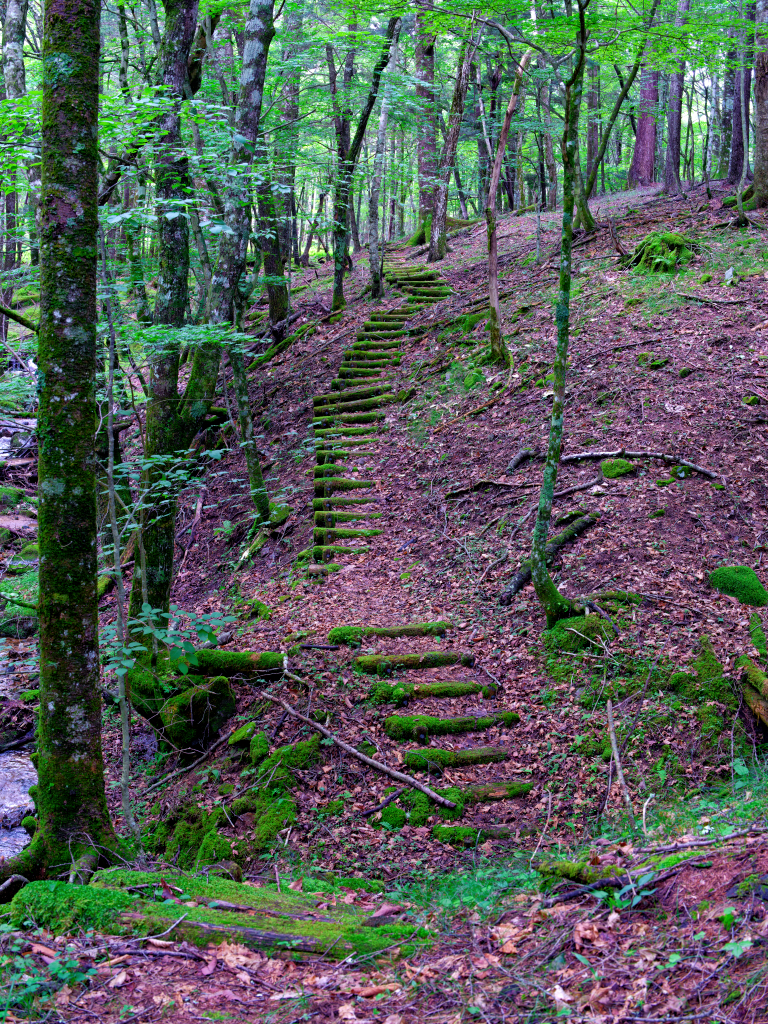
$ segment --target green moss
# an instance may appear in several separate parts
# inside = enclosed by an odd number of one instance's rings
[[[35,834],[38,822],[36,818],[28,815],[22,819],[21,826],[27,833],[31,837]]]
[[[343,815],[345,804],[343,799],[336,800],[330,801],[326,804],[317,808],[317,814],[321,817]]]
[[[768,661],[768,646],[761,619],[758,613],[753,613],[750,618],[749,630],[752,642],[755,647],[764,661]]]
[[[493,688],[484,686],[476,682],[445,682],[418,684],[401,682],[393,684],[382,682],[376,682],[372,684],[369,693],[369,697],[375,704],[392,703],[400,706],[406,703],[411,699],[432,698],[454,698],[483,692],[483,696],[490,696]]]
[[[689,367],[681,367],[678,372],[681,379],[684,379],[691,375],[694,371],[694,369]]]
[[[335,645],[359,646],[365,631],[362,627],[346,626],[335,627],[330,630],[328,636],[328,643]]]
[[[400,829],[406,824],[407,820],[406,812],[395,803],[391,803],[381,811],[381,823],[391,829]]]
[[[192,801],[181,806],[157,824],[147,835],[146,844],[149,850],[187,871],[196,866],[232,858],[231,846],[225,857],[217,856],[222,848],[215,837],[204,845],[207,836],[228,823],[222,807],[215,807],[209,812]],[[213,856],[212,860],[203,859],[209,855]]]
[[[586,862],[561,860],[540,863],[536,870],[546,878],[561,878],[580,884],[588,885],[603,879],[615,877],[622,874],[621,868],[616,865],[608,865],[594,866]]]
[[[664,516],[666,512],[666,508],[660,508],[650,513],[648,518],[651,519],[659,518]]]
[[[196,861],[198,865],[213,864],[234,859],[232,844],[228,840],[214,831],[210,831],[205,836],[199,849]]]
[[[270,619],[272,615],[272,611],[267,605],[257,598],[253,598],[248,603],[250,610],[250,617],[265,621]]]
[[[28,884],[13,897],[10,906],[11,921],[18,927],[26,927],[30,919],[38,927],[42,927],[57,935],[75,931],[91,929],[106,933],[116,933],[119,929],[119,918],[121,913],[135,906],[138,897],[122,891],[70,884],[58,881],[35,881]]]
[[[218,795],[224,796],[228,796],[232,794],[234,790],[234,785],[230,783],[226,783],[219,786],[217,790]]]
[[[427,652],[422,654],[384,655],[374,655],[358,657],[353,663],[354,668],[368,674],[388,675],[398,669],[414,669],[438,667],[460,663],[470,667],[474,664],[474,657],[470,655],[462,655],[445,652]]]
[[[284,666],[284,655],[279,652],[236,652],[210,649],[196,651],[197,666],[190,666],[190,674],[233,677],[240,676],[247,678],[275,678],[282,674]]]
[[[249,758],[254,767],[259,765],[269,756],[269,741],[267,735],[264,731],[260,731],[251,737],[249,748]]]
[[[601,462],[601,467],[603,476],[609,479],[617,478],[634,472],[636,467],[630,462],[622,458],[606,459]]]
[[[757,406],[760,404],[760,400],[758,396],[750,394],[742,398],[742,403],[748,406]]]
[[[448,826],[437,824],[433,826],[432,833],[433,838],[439,841],[453,845],[470,847],[475,846],[482,840],[487,838],[491,839],[508,838],[513,834],[511,829],[497,826],[493,827],[479,828],[468,826]]]
[[[338,876],[331,873],[330,877],[321,879],[305,876],[304,881],[304,890],[308,892],[327,892],[336,893],[348,889],[372,893],[383,893],[386,889],[385,883],[376,879]]]
[[[596,651],[602,651],[603,647],[601,641],[607,641],[614,633],[611,623],[597,614],[583,615],[560,620],[553,629],[545,631],[543,635],[543,641],[546,648],[551,654],[563,651],[573,652],[585,649]]]
[[[396,627],[365,627],[347,626],[335,627],[328,633],[328,643],[333,644],[346,644],[358,647],[364,636],[371,636],[395,638],[406,637],[441,636],[450,628],[450,623],[442,621],[409,624]]]
[[[236,711],[236,703],[227,676],[220,675],[206,680],[169,699],[161,709],[160,714],[165,734],[179,749],[199,746],[217,732]]]
[[[319,759],[320,736],[316,733],[308,740],[299,742],[279,748],[261,764],[258,775],[259,779],[270,779],[270,786],[289,785],[294,781],[290,769],[304,770],[315,764]]]
[[[655,231],[649,233],[636,247],[633,253],[621,260],[624,267],[637,267],[647,272],[656,273],[671,273],[681,264],[688,264],[700,247],[696,242],[676,232]]]
[[[251,721],[238,728],[231,736],[228,742],[228,746],[248,748],[253,737],[259,727],[259,721]]]
[[[377,754],[377,749],[375,745],[367,741],[365,741],[358,745],[356,749],[367,756],[372,758]]]
[[[713,587],[721,592],[736,598],[743,604],[759,607],[768,605],[768,593],[753,569],[747,566],[723,566],[710,573],[709,582]]]
[[[509,726],[520,721],[519,715],[514,712],[502,712],[487,716],[462,716],[444,719],[426,715],[390,716],[384,722],[385,731],[390,738],[398,740],[418,739],[422,740],[434,735],[448,735],[488,729],[495,725],[503,724]]]
[[[40,689],[30,689],[19,694],[19,700],[23,703],[38,703],[39,701]]]
[[[437,770],[456,767],[466,767],[480,764],[502,762],[508,759],[509,755],[508,751],[502,748],[481,747],[464,750],[447,750],[440,748],[426,748],[407,751],[404,756],[404,762],[406,767],[411,770]]]
[[[0,486],[0,509],[5,509],[14,508],[24,499],[25,495],[23,490],[14,487]]]

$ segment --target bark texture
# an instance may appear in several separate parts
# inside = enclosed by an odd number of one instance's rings
[[[655,179],[656,115],[659,98],[658,94],[659,72],[645,66],[641,73],[641,86],[639,116],[632,163],[628,175],[628,187],[645,186],[651,184]]]
[[[747,154],[747,172],[748,166],[749,132],[749,118],[751,83],[751,68],[744,66],[736,70],[734,82],[734,92],[732,112],[732,126],[730,151],[727,180],[729,184],[734,185],[740,181],[744,169],[745,153]]]
[[[757,0],[756,9],[756,29],[754,75],[755,131],[755,150],[754,193],[757,207],[768,207],[768,0]]]
[[[37,765],[39,780],[34,795],[39,821],[33,844],[22,858],[55,876],[73,860],[117,845],[106,808],[101,743],[101,714],[96,583],[96,493],[95,424],[98,140],[99,0],[73,0],[67,5],[48,0],[44,11],[42,133],[41,294],[39,329],[40,409],[38,423],[39,444],[40,648],[41,680]]]
[[[435,105],[435,47],[436,37],[429,24],[429,13],[434,7],[432,0],[424,0],[417,8],[415,22],[415,60],[416,94],[420,109],[417,145],[419,201],[419,220],[420,224],[433,211],[437,170],[437,123]]]
[[[668,100],[667,129],[667,144],[664,174],[664,193],[675,195],[681,193],[680,172],[681,128],[682,124],[683,93],[685,73],[685,61],[680,58],[677,70],[670,75]],[[675,23],[676,28],[682,28],[690,7],[690,0],[678,0],[677,13]]]

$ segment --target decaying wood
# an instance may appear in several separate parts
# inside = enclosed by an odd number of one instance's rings
[[[370,758],[333,734],[323,726],[298,712],[282,699],[262,691],[259,696],[283,707],[287,713],[300,720],[313,729],[318,732],[355,758],[411,788],[417,789],[439,805],[451,809],[455,809],[456,805],[408,775],[404,774]]]

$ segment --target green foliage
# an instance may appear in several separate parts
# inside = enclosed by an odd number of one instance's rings
[[[739,600],[742,604],[760,607],[768,605],[768,592],[753,569],[747,566],[723,566],[713,571],[709,576],[709,582],[714,588]]]
[[[602,641],[607,641],[614,635],[611,623],[596,614],[589,614],[560,620],[553,629],[545,631],[543,638],[545,648],[552,654],[560,651],[573,652],[583,650],[602,652],[603,646]]]

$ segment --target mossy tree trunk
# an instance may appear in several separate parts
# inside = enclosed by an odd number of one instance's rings
[[[573,221],[577,168],[578,131],[587,40],[585,14],[589,1],[578,0],[579,26],[573,72],[565,84],[564,129],[561,144],[563,164],[563,208],[559,290],[556,308],[557,342],[554,364],[554,392],[548,449],[545,463],[537,517],[532,540],[531,571],[534,588],[546,614],[548,627],[573,613],[573,604],[561,595],[548,572],[546,546],[562,442],[566,369],[568,353]]]
[[[97,129],[100,31],[99,0],[72,0],[67,6],[48,0],[44,11],[42,137],[41,298],[39,328],[40,411],[39,416],[40,676],[36,803],[39,824],[31,848],[0,869],[0,878],[16,871],[27,877],[57,875],[86,854],[95,859],[118,844],[107,813],[103,773],[96,580],[96,464],[94,438],[96,423],[95,380],[96,375],[97,193],[98,180]]]
[[[530,62],[533,53],[530,49],[523,54],[518,64],[513,88],[499,135],[495,157],[491,173],[485,210],[487,230],[489,261],[488,266],[489,290],[489,323],[491,360],[509,367],[511,360],[510,354],[501,332],[498,278],[498,261],[496,204],[499,180],[511,122],[517,106],[523,75]]]
[[[379,207],[384,169],[387,125],[391,91],[391,85],[387,80],[381,105],[379,122],[375,146],[371,187],[369,198],[369,222],[368,227],[369,243],[369,263],[371,282],[371,298],[381,298],[384,293],[383,264],[384,252],[385,218],[383,218],[381,236],[379,230]],[[395,67],[397,56],[397,39],[395,41],[386,70],[388,80]]]
[[[333,242],[334,246],[334,279],[332,309],[336,311],[344,309],[346,305],[343,289],[343,279],[348,257],[349,229],[349,208],[352,180],[370,116],[376,100],[382,75],[388,63],[395,35],[400,23],[400,18],[396,17],[389,20],[380,56],[374,68],[371,84],[366,102],[360,114],[355,134],[348,146],[345,146],[344,132],[338,133],[337,143],[338,157],[334,196]],[[337,120],[341,116],[332,83],[332,97],[334,101],[334,113]],[[329,71],[334,62],[329,58]]]
[[[273,342],[278,343],[283,340],[288,326],[287,320],[289,315],[290,299],[284,271],[284,255],[281,251],[278,218],[278,206],[269,172],[269,160],[266,147],[260,145],[257,155],[259,169],[256,179],[256,190],[259,219],[259,235],[264,268],[264,278],[268,296],[270,326]]]
[[[756,22],[754,84],[755,126],[755,147],[754,192],[757,208],[768,207],[768,0],[756,0]]]
[[[446,131],[444,145],[439,164],[440,177],[435,192],[428,257],[428,263],[444,259],[447,249],[446,226],[449,181],[454,163],[473,60],[478,44],[473,38],[474,22],[470,22],[470,38],[464,40],[459,55],[456,79]]]

